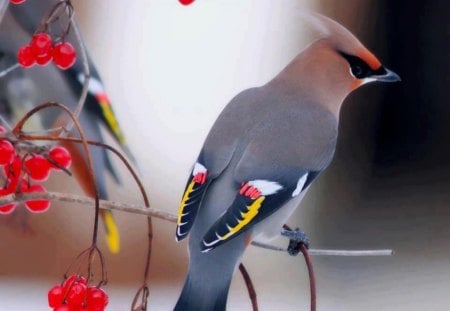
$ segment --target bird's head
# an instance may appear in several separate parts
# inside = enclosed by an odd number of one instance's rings
[[[383,66],[376,56],[371,52],[348,30],[343,26],[329,18],[316,13],[309,12],[303,14],[303,19],[315,30],[320,34],[320,38],[299,54],[280,74],[275,80],[281,81],[285,84],[296,88],[305,94],[309,95],[318,102],[328,105],[331,110],[338,114],[343,100],[350,92],[367,83],[376,81],[383,82],[394,82],[402,80],[397,74]]]
[[[401,80],[397,74],[383,66],[374,54],[370,51],[348,30],[343,26],[331,19],[322,15],[315,13],[305,13],[304,16],[309,25],[310,25],[321,34],[322,48],[328,48],[335,54],[327,60],[329,63],[334,62],[340,62],[345,61],[345,66],[348,70],[342,72],[343,78],[351,83],[352,90],[364,84],[377,81],[382,82],[396,82]]]
[[[335,52],[335,57],[340,57],[346,61],[349,75],[347,79],[353,80],[353,86],[356,88],[366,83],[375,81],[386,82],[396,82],[401,80],[397,74],[390,70],[384,67],[374,54],[367,49],[352,33],[343,26],[331,19],[322,15],[315,13],[305,13],[304,16],[311,26],[317,30],[321,35],[322,39],[329,48]]]

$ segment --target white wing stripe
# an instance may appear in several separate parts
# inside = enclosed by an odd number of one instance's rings
[[[274,194],[278,192],[279,190],[283,189],[282,185],[281,185],[277,182],[266,180],[253,180],[248,182],[248,185],[255,187],[261,192],[261,194],[265,196]]]
[[[196,162],[193,169],[192,175],[194,176],[198,174],[199,173],[203,173],[207,172],[207,171],[206,167],[201,164],[197,162]]]
[[[302,176],[298,180],[296,189],[294,191],[293,190],[292,197],[294,197],[300,194],[303,188],[303,187],[306,182],[308,174],[306,174]]]

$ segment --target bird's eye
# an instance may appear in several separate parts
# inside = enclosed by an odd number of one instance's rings
[[[366,63],[360,58],[356,56],[346,54],[341,52],[340,54],[347,60],[350,66],[351,72],[351,73],[355,78],[359,79],[363,79],[368,77],[373,74],[373,70],[371,69],[367,63]]]
[[[353,65],[355,66],[351,66],[351,71],[353,75],[357,78],[364,78],[364,71],[362,67],[358,65]]]

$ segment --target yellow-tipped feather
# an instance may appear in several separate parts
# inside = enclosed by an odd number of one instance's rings
[[[252,203],[251,205],[247,206],[247,210],[249,210],[245,213],[241,213],[242,219],[243,220],[239,220],[237,225],[229,229],[229,232],[220,238],[221,240],[225,240],[227,239],[234,234],[238,232],[248,224],[258,213],[263,201],[264,201],[265,197],[266,196],[261,196]]]
[[[120,251],[120,238],[118,229],[113,216],[111,212],[109,211],[102,211],[101,215],[106,229],[106,242],[109,249],[111,253],[116,254]]]
[[[181,201],[177,216],[177,225],[180,225],[183,214],[184,209],[187,201],[188,200],[190,195],[193,190],[195,183],[194,181],[191,181],[185,192]]]

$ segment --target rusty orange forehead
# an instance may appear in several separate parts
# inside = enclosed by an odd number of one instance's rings
[[[360,49],[357,56],[361,58],[364,61],[374,70],[378,70],[382,65],[380,61],[369,51],[366,49]]]

